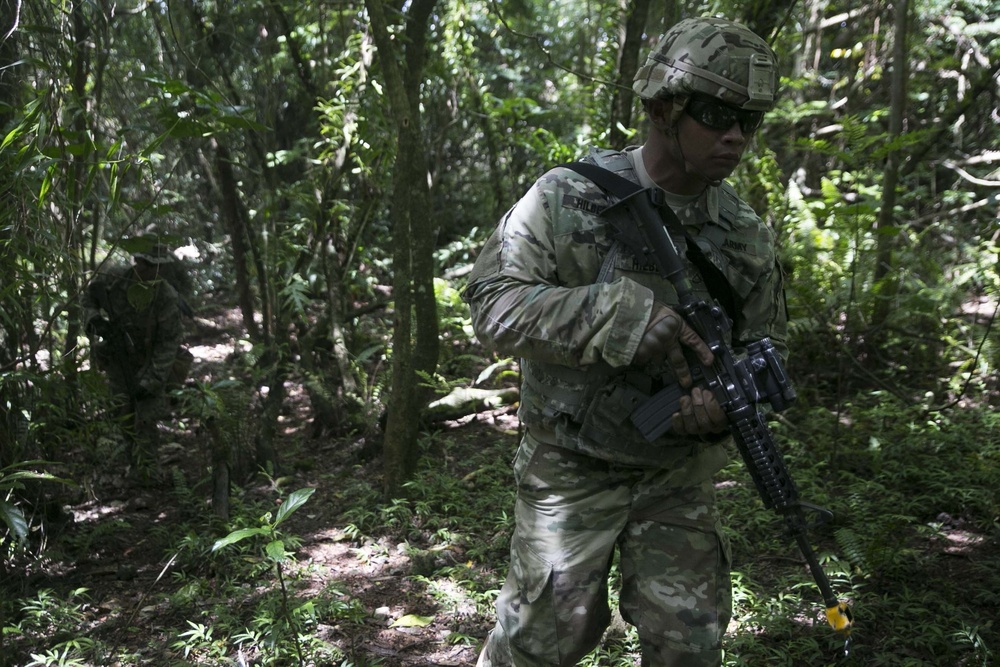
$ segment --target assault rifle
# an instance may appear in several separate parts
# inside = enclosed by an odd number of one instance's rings
[[[643,189],[611,172],[585,164],[575,163],[568,166],[588,177],[604,189],[620,196],[620,200],[602,213],[614,226],[616,241],[631,251],[637,260],[656,266],[660,275],[671,282],[679,299],[678,311],[710,348],[714,356],[711,366],[702,366],[697,360],[691,363],[694,381],[709,388],[727,417],[730,432],[765,506],[781,515],[806,560],[824,601],[829,625],[845,637],[845,655],[849,652],[852,615],[846,602],[838,601],[808,539],[806,510],[815,511],[829,518],[833,513],[801,501],[759,405],[766,402],[776,411],[783,411],[795,398],[795,392],[772,343],[767,338],[748,345],[746,359],[737,360],[724,337],[732,323],[718,303],[708,303],[695,295],[681,258],[661,215],[672,216],[671,226],[681,227],[672,210],[664,205],[660,190]],[[674,386],[656,393],[629,416],[647,440],[654,440],[669,431],[671,416],[677,412],[682,390]],[[625,186],[633,192],[625,195]]]

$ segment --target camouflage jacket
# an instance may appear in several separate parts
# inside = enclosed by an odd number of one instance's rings
[[[623,463],[655,465],[664,460],[664,447],[697,448],[702,441],[665,436],[653,444],[645,441],[627,418],[635,404],[635,376],[650,378],[658,387],[675,381],[666,368],[635,368],[631,363],[656,301],[673,306],[678,300],[671,284],[618,245],[608,261],[613,245],[607,223],[598,213],[615,201],[582,175],[559,166],[539,178],[528,192],[505,214],[477,260],[463,296],[470,305],[474,329],[483,345],[521,358],[524,376],[519,417],[543,440]],[[780,271],[776,263],[773,235],[756,214],[726,183],[709,189],[693,202],[675,210],[685,229],[728,282],[740,312],[731,313],[735,343],[770,337],[781,353],[785,354],[785,313]],[[645,186],[625,154],[593,150],[587,159]],[[708,300],[712,299],[698,270],[687,265],[696,294]],[[675,235],[674,240],[683,256],[686,242]],[[628,382],[629,392],[619,391]]]
[[[165,280],[139,281],[130,267],[98,275],[88,286],[83,301],[85,325],[95,318],[102,317],[108,321],[108,335],[94,345],[92,354],[101,366],[114,368],[115,375],[125,376],[133,390],[138,389],[154,394],[163,390],[183,341],[183,324],[176,290]]]

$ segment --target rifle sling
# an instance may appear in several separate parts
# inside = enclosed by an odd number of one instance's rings
[[[687,258],[702,276],[709,293],[722,307],[732,320],[741,310],[741,299],[733,290],[723,272],[709,259],[701,248],[686,230],[670,206],[664,204],[659,210],[666,226],[671,233],[681,236],[685,241]],[[619,200],[623,199],[643,189],[640,185],[609,170],[588,162],[577,161],[558,165],[572,170],[587,178],[607,193]],[[620,243],[616,240],[607,255],[600,276],[601,281],[610,275],[613,262],[619,251]]]

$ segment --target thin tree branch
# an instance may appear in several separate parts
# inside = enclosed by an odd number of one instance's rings
[[[979,345],[968,376],[961,390],[951,402],[936,408],[929,408],[924,415],[934,412],[940,412],[951,408],[957,405],[965,395],[975,374],[974,370],[978,365],[993,325],[1000,310],[1000,299],[998,299],[997,304],[987,324]]]
[[[941,163],[945,167],[951,169],[968,182],[978,185],[990,187],[996,187],[1000,186],[1000,181],[992,181],[981,179],[970,174],[952,161],[947,160]]]
[[[292,27],[287,15],[284,10],[278,2],[271,0],[268,5],[278,21],[281,30],[285,37],[290,57],[295,64],[299,78],[310,97],[314,99],[318,98],[318,92],[313,81],[311,68],[303,56],[298,41],[294,36]]]
[[[545,36],[539,32],[531,35],[517,31],[510,26],[502,14],[496,0],[491,0],[490,3],[497,17],[506,30],[517,37],[535,42],[539,50],[544,54],[551,65],[561,70],[583,79],[598,83],[614,88],[625,88],[620,84],[595,77],[568,67],[556,61],[551,52],[544,47]]]
[[[21,4],[20,0],[14,0],[14,8],[15,10],[12,24],[9,30],[5,33],[0,41],[5,41],[12,36],[19,26],[20,20],[20,14]]]

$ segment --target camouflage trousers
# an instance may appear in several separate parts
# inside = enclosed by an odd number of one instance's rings
[[[727,460],[722,446],[713,444],[682,458],[676,467],[657,469],[620,466],[535,440],[528,430],[513,464],[518,486],[509,575],[497,599],[497,623],[480,655],[478,667],[572,666],[598,645],[609,622],[608,580],[615,549],[619,551],[622,584],[618,604],[623,618],[638,629],[644,667],[716,667],[721,664],[721,640],[731,615],[730,550],[719,521],[711,477]]]
[[[147,466],[155,464],[160,441],[159,423],[171,415],[167,391],[183,387],[195,358],[184,346],[179,349],[166,381],[164,389],[150,394],[138,391],[140,369],[139,365],[130,363],[120,350],[111,349],[105,344],[94,353],[95,365],[107,376],[110,386],[120,405],[117,413],[125,428],[125,435],[128,441],[128,455],[131,463]]]
[[[118,405],[116,412],[124,430],[124,434],[128,444],[128,457],[131,463],[149,467],[155,463],[160,442],[159,429],[159,422],[170,414],[166,394],[160,391],[152,395],[138,395],[134,388],[138,382],[135,371],[121,365],[110,365],[102,368],[107,375],[112,392]]]

